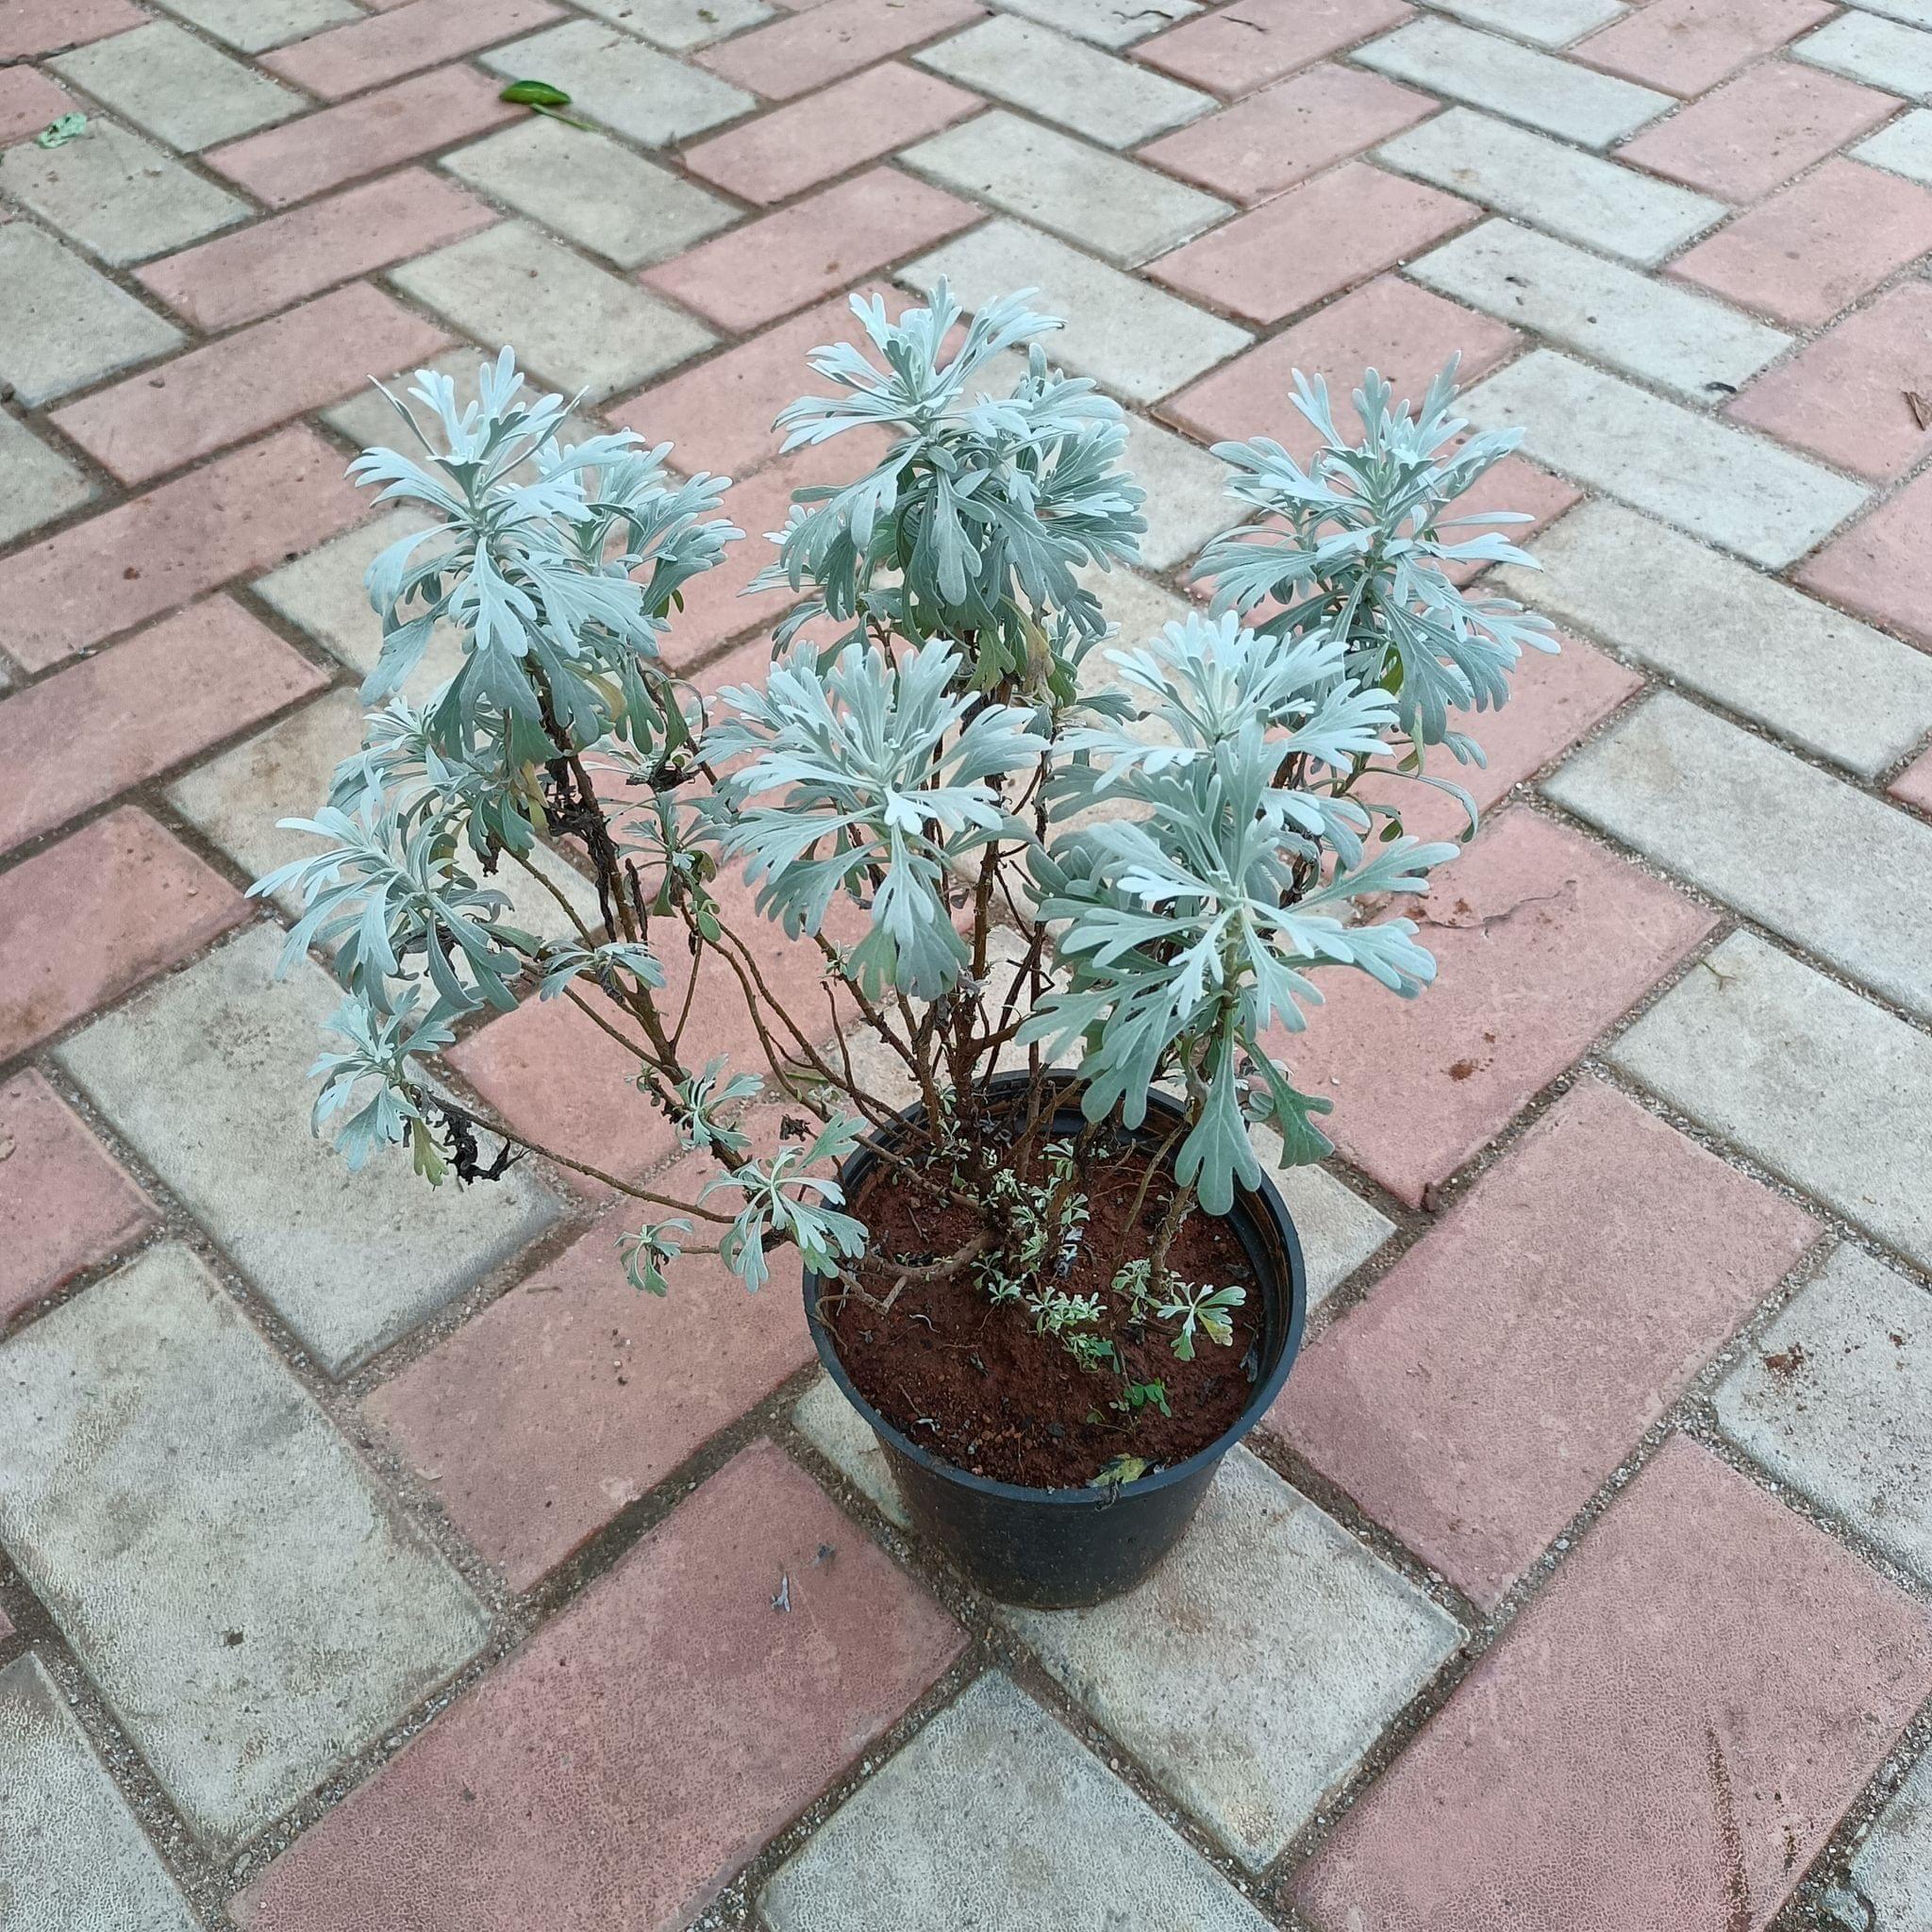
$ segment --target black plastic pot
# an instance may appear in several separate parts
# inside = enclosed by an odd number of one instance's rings
[[[1198,1507],[1222,1458],[1265,1414],[1278,1395],[1301,1344],[1307,1310],[1306,1269],[1297,1232],[1279,1194],[1264,1174],[1259,1189],[1240,1189],[1229,1219],[1260,1291],[1262,1325],[1254,1391],[1234,1424],[1191,1457],[1121,1487],[1042,1490],[984,1478],[960,1470],[908,1438],[877,1412],[855,1388],[817,1311],[822,1279],[807,1269],[804,1288],[809,1328],[826,1372],[877,1436],[913,1525],[978,1587],[1002,1602],[1037,1607],[1068,1607],[1103,1602],[1136,1585],[1179,1540]],[[1156,1092],[1140,1137],[1152,1154],[1180,1115],[1174,1104]],[[857,1149],[841,1172],[848,1201],[855,1199],[876,1158],[869,1144]],[[1024,1090],[1024,1074],[995,1080],[994,1098]],[[1071,1135],[1082,1124],[1077,1110],[1058,1113],[1054,1125]]]

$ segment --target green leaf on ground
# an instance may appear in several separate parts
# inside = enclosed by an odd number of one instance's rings
[[[558,110],[572,105],[572,97],[564,91],[549,83],[534,79],[522,79],[510,83],[502,89],[500,98],[509,104],[528,106],[537,112],[547,114],[583,131],[594,131],[588,125]]]
[[[90,126],[86,114],[76,112],[63,115],[52,122],[36,138],[36,145],[47,149],[56,148],[84,135]]]

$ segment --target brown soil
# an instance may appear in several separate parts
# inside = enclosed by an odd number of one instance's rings
[[[1101,1294],[1105,1314],[1094,1331],[1115,1341],[1127,1374],[1084,1370],[1057,1339],[1035,1334],[1030,1315],[1016,1303],[993,1307],[969,1271],[939,1283],[908,1286],[885,1316],[854,1298],[829,1310],[826,1324],[852,1381],[874,1407],[916,1443],[971,1474],[1036,1488],[1083,1487],[1118,1455],[1137,1457],[1153,1468],[1184,1460],[1231,1427],[1252,1393],[1263,1318],[1260,1291],[1230,1224],[1197,1210],[1181,1225],[1169,1254],[1171,1270],[1188,1283],[1244,1286],[1248,1298],[1233,1315],[1233,1341],[1226,1348],[1198,1337],[1194,1359],[1181,1362],[1171,1351],[1172,1324],[1128,1328],[1124,1305],[1108,1291],[1122,1263],[1149,1255],[1169,1191],[1161,1181],[1150,1187],[1139,1226],[1126,1225],[1143,1169],[1132,1157],[1097,1165],[1090,1192],[1091,1217],[1072,1267],[1055,1283],[1070,1294]],[[899,1181],[862,1186],[856,1211],[869,1224],[875,1252],[912,1261],[952,1252],[971,1239],[976,1225],[969,1209],[940,1205]],[[1163,1382],[1171,1415],[1149,1404],[1128,1415],[1108,1407],[1125,1380]]]

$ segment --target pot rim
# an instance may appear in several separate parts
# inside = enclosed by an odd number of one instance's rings
[[[1189,1457],[1116,1487],[1039,1488],[976,1475],[919,1444],[884,1418],[856,1388],[816,1310],[824,1280],[808,1266],[801,1270],[808,1324],[820,1361],[838,1388],[877,1435],[922,1470],[985,1495],[1038,1506],[1062,1508],[1105,1507],[1185,1482],[1219,1462],[1257,1425],[1276,1399],[1299,1353],[1307,1314],[1306,1265],[1297,1226],[1264,1167],[1257,1188],[1238,1185],[1237,1205],[1245,1199],[1257,1215],[1272,1223],[1281,1237],[1289,1266],[1278,1291],[1287,1303],[1287,1332],[1275,1365],[1256,1385],[1247,1403],[1228,1428]],[[840,1168],[848,1199],[873,1162],[874,1136],[869,1135]],[[1148,1110],[1176,1117],[1180,1110],[1169,1096],[1155,1089],[1148,1093]],[[1025,1081],[1027,1074],[996,1074],[992,1087]],[[901,1111],[901,1119],[917,1120],[922,1107],[918,1103]]]

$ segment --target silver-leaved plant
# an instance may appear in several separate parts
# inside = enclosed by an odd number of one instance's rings
[[[847,1292],[877,1303],[962,1271],[1091,1368],[1108,1363],[1097,1298],[1059,1289],[1098,1170],[1146,1154],[1131,1137],[1158,1087],[1184,1108],[1157,1230],[1114,1283],[1137,1321],[1165,1324],[1178,1357],[1228,1337],[1234,1291],[1180,1282],[1165,1267],[1173,1234],[1191,1212],[1223,1213],[1261,1174],[1257,1130],[1271,1129],[1288,1165],[1321,1158],[1328,1100],[1299,1090],[1285,1052],[1331,972],[1362,972],[1407,998],[1435,975],[1413,922],[1390,909],[1457,849],[1402,833],[1402,780],[1462,791],[1424,760],[1481,757],[1457,722],[1502,703],[1523,647],[1555,648],[1539,619],[1451,574],[1456,565],[1529,560],[1495,529],[1505,515],[1457,519],[1453,506],[1516,439],[1464,434],[1446,371],[1413,415],[1372,372],[1356,396],[1361,441],[1338,431],[1323,384],[1296,378],[1295,402],[1320,440],[1306,465],[1270,441],[1219,445],[1243,520],[1202,553],[1213,605],[1150,638],[1117,638],[1103,613],[1105,573],[1137,561],[1142,493],[1121,470],[1126,426],[1114,402],[1052,366],[1039,340],[1059,325],[1013,297],[965,318],[943,285],[894,323],[878,300],[852,304],[864,337],[809,358],[836,394],[798,401],[778,418],[788,450],[866,427],[889,439],[882,460],[842,488],[801,491],[757,589],[795,592],[765,673],[709,694],[673,669],[682,591],[735,541],[721,477],[676,475],[631,432],[564,443],[565,400],[530,394],[508,349],[460,405],[448,379],[425,372],[401,410],[422,452],[367,451],[351,474],[431,520],[375,559],[367,588],[383,630],[365,741],[312,819],[286,822],[320,848],[256,884],[304,898],[285,955],[324,954],[344,991],[315,1114],[355,1165],[406,1141],[427,1178],[475,1179],[530,1153],[597,1176],[652,1210],[621,1243],[634,1283],[660,1293],[684,1255],[714,1251],[755,1290],[785,1243]],[[640,1105],[662,1111],[704,1174],[676,1196],[457,1103],[429,1075],[458,1029],[533,997],[571,1002],[628,1057]],[[903,1254],[874,1239],[840,1187],[837,1164],[867,1137],[897,1184],[967,1218],[972,1233],[949,1254]],[[459,669],[419,704],[401,693],[439,631],[460,646]],[[504,867],[556,900],[552,937],[515,924]],[[770,921],[812,962],[774,991]],[[1025,346],[1025,371],[1003,396],[984,392],[992,358]],[[584,874],[596,915],[557,885],[558,860]],[[1132,1383],[1113,1407],[1165,1401],[1158,1383]],[[1051,1123],[1075,1106],[1089,1125],[1071,1138]]]

